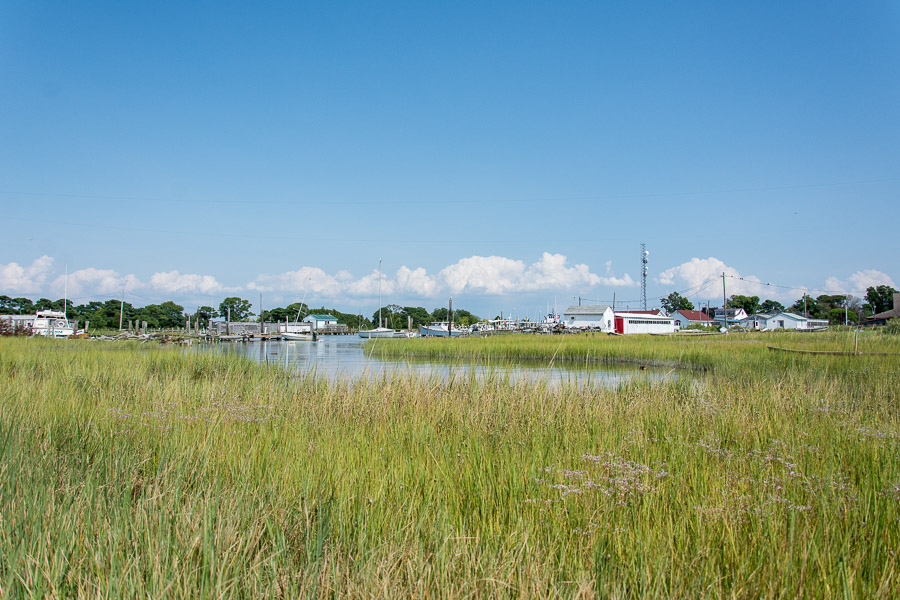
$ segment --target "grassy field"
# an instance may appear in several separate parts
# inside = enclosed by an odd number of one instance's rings
[[[231,357],[130,343],[0,338],[0,597],[112,598],[283,597],[897,597],[900,542],[900,362],[897,357],[788,356],[764,350],[766,344],[812,349],[849,349],[850,333],[817,336],[725,336],[699,339],[538,337],[497,340],[418,340],[376,345],[400,355],[405,344],[425,342],[430,356],[581,361],[630,360],[693,365],[698,373],[658,384],[638,378],[616,389],[519,384],[497,378],[454,380],[389,376],[353,382],[334,382],[298,377]],[[866,334],[861,351],[898,351],[897,338]]]

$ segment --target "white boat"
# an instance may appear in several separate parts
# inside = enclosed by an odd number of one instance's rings
[[[51,310],[41,310],[36,312],[36,316],[31,326],[32,334],[56,338],[64,338],[75,334],[74,326],[70,324],[63,312]]]
[[[457,337],[463,334],[461,328],[456,328],[450,329],[450,322],[434,322],[429,325],[424,325],[420,327],[420,335],[423,337]]]
[[[381,301],[382,303],[381,292],[382,268],[382,262],[379,258],[379,326],[370,330],[362,330],[358,331],[358,336],[363,339],[386,338],[391,338],[398,337],[398,331],[389,328],[383,327],[381,310],[382,310]]]
[[[316,336],[312,333],[286,332],[282,332],[279,334],[283,340],[288,341],[316,341]]]
[[[398,332],[392,329],[382,327],[378,327],[370,330],[362,330],[358,332],[359,337],[364,339],[383,338],[394,338]]]

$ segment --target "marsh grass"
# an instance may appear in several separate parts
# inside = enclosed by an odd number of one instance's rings
[[[135,344],[0,338],[0,597],[555,597],[894,597],[900,527],[900,421],[897,414],[898,362],[892,358],[783,356],[768,352],[753,338],[730,337],[709,342],[635,341],[642,360],[695,361],[706,373],[664,382],[634,379],[613,390],[573,385],[547,386],[513,382],[503,377],[443,379],[386,375],[347,382],[301,377],[232,357]],[[803,346],[814,342],[797,338],[783,340]],[[500,348],[510,361],[513,347]]]

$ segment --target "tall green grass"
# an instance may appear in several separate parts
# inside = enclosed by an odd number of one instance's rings
[[[628,336],[614,336],[598,333],[571,334],[558,336],[520,335],[465,338],[426,338],[375,340],[366,343],[367,351],[377,356],[449,360],[462,360],[491,362],[522,361],[537,361],[573,364],[636,363],[649,365],[674,366],[705,370],[717,366],[726,368],[730,364],[737,364],[743,370],[748,361],[771,362],[769,346],[799,350],[827,351],[900,354],[900,336],[885,334],[883,330],[873,329],[858,333],[842,329],[837,331],[806,333],[791,331],[756,333],[730,333],[726,335],[704,336],[689,335],[665,336],[636,335]]]
[[[638,378],[613,390],[572,385],[544,386],[491,378],[440,379],[388,375],[344,383],[299,377],[230,357],[142,345],[31,339],[0,340],[0,597],[102,597],[653,597],[893,597],[900,539],[900,481],[897,361],[890,358],[777,356],[735,336],[690,348],[699,355],[729,353],[703,376],[659,383]],[[675,360],[678,346],[662,339],[655,355]]]

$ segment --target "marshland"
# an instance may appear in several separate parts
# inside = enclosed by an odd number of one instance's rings
[[[384,359],[439,359],[503,365],[525,360],[580,364],[628,364],[679,370],[678,378],[631,378],[612,387],[518,381],[505,377],[447,377],[397,372],[340,379],[301,374],[236,356],[143,344],[0,337],[0,597],[585,597],[894,597],[900,536],[900,368],[900,338],[877,331],[816,333],[744,334],[690,338],[579,336],[513,336],[491,339],[378,340],[367,351]],[[875,353],[847,356],[779,353],[766,347]]]

